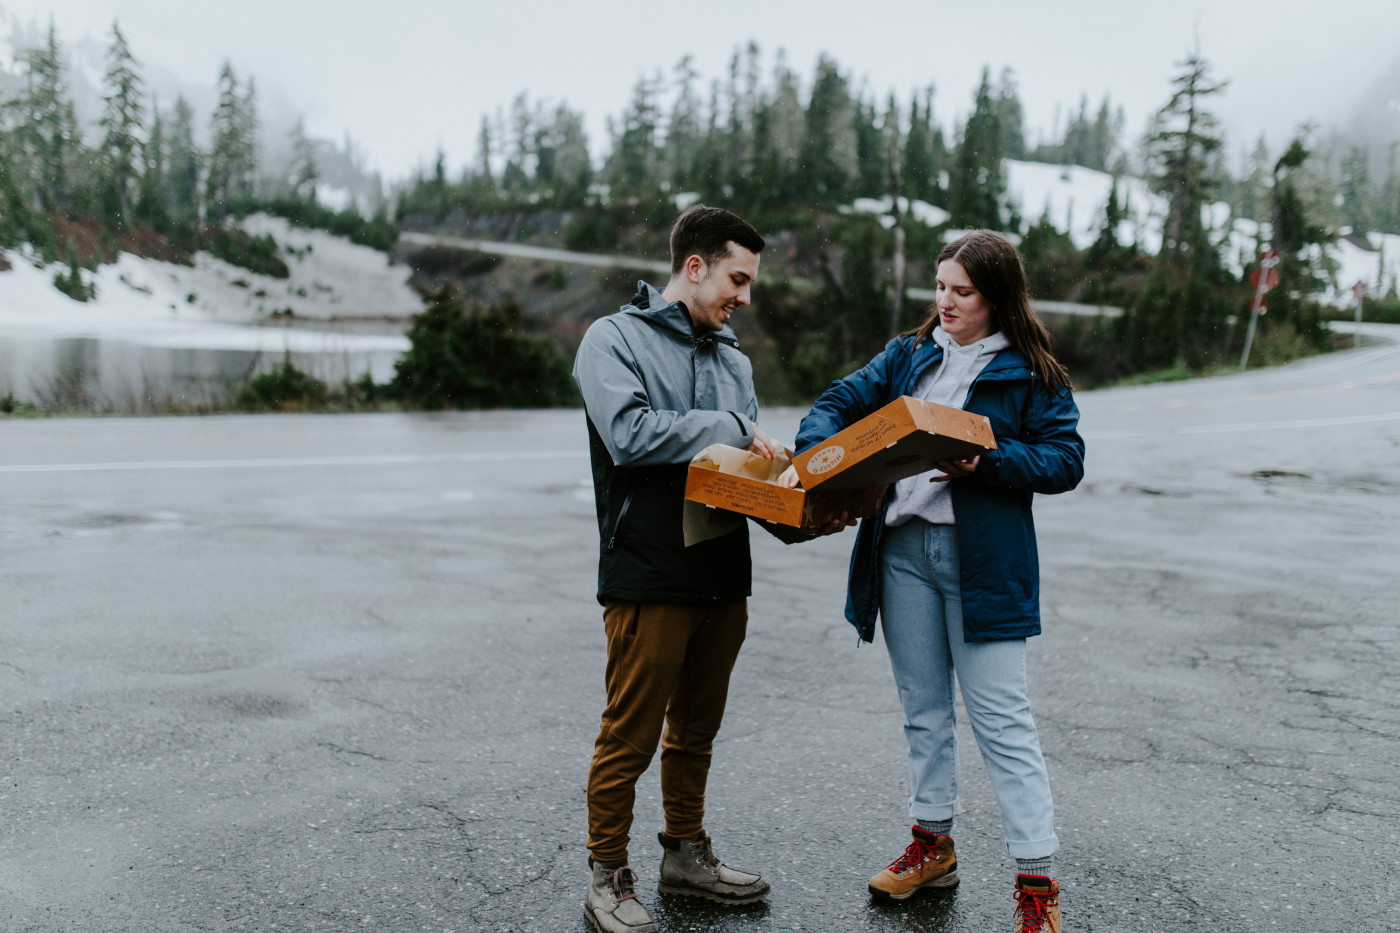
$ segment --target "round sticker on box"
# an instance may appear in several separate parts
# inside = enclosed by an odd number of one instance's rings
[[[843,448],[838,445],[832,445],[816,452],[808,461],[806,467],[807,472],[814,475],[819,475],[830,471],[838,466],[844,458],[845,452]]]

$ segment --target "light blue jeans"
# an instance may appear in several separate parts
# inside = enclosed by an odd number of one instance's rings
[[[883,631],[904,713],[911,784],[910,817],[933,821],[951,819],[958,810],[958,759],[953,687],[955,677],[998,802],[1010,856],[1027,860],[1052,855],[1057,847],[1048,777],[1027,695],[1025,639],[972,643],[964,642],[956,530],[954,525],[934,525],[917,518],[883,532],[881,543],[881,614]]]

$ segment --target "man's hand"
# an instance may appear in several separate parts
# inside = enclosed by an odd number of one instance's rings
[[[975,471],[980,460],[980,455],[969,459],[961,460],[950,460],[940,461],[935,464],[936,468],[942,471],[942,475],[931,476],[929,482],[944,482],[969,475]]]
[[[854,527],[857,523],[855,518],[850,518],[847,512],[843,511],[839,518],[813,529],[809,532],[812,538],[838,533],[849,527]]]
[[[751,452],[762,456],[766,459],[773,459],[777,453],[777,446],[755,423],[754,428],[755,439],[748,449]]]
[[[780,476],[777,481],[777,485],[791,489],[796,489],[799,485],[799,477],[795,466],[790,465]]]

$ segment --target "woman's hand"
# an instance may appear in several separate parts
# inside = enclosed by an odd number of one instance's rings
[[[799,487],[799,479],[796,467],[790,465],[780,476],[776,483],[784,488],[795,489]]]
[[[935,464],[936,468],[942,471],[942,475],[931,476],[929,482],[944,482],[969,475],[975,471],[980,460],[980,455],[969,459],[940,461]]]

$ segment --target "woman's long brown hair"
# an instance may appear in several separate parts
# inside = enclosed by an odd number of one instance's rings
[[[1018,251],[1002,234],[989,230],[975,230],[944,246],[938,256],[938,264],[951,259],[962,266],[974,286],[990,306],[994,329],[1005,333],[1012,346],[1027,358],[1035,375],[1052,387],[1069,389],[1071,382],[1067,372],[1054,356],[1049,331],[1031,308],[1023,258]],[[936,302],[924,323],[905,335],[916,336],[920,342],[929,337],[939,320]]]

